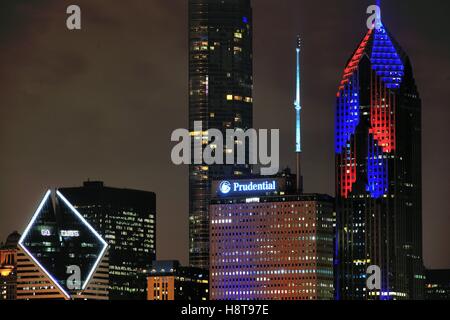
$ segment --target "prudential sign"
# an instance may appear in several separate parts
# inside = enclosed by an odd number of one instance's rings
[[[217,192],[219,196],[240,195],[238,194],[247,195],[258,194],[262,194],[270,192],[274,192],[278,190],[278,185],[277,180],[262,180],[250,181],[246,180],[244,181],[221,181],[218,185]]]

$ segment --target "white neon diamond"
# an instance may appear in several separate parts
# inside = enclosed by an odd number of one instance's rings
[[[70,299],[71,297],[58,282],[41,264],[33,255],[23,244],[29,232],[35,221],[41,212],[44,206],[51,194],[51,190],[48,190],[33,216],[30,222],[21,237],[19,241],[19,245],[28,255],[39,267],[67,298]],[[103,245],[103,248],[96,262],[90,271],[86,280],[81,290],[85,290],[91,279],[95,271],[103,257],[108,247],[107,243],[98,233],[83,217],[57,189],[56,193],[59,198],[65,203],[80,220],[97,238]]]

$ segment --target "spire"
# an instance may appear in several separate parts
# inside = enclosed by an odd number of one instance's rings
[[[298,153],[302,152],[301,137],[301,120],[300,116],[301,110],[301,72],[300,61],[301,45],[301,41],[300,36],[297,36],[296,55],[297,60],[296,63],[296,95],[295,108],[297,117],[296,126],[296,152]]]
[[[297,169],[297,182],[296,186],[297,188],[297,192],[300,193],[303,191],[301,167],[301,155],[302,151],[301,132],[301,108],[302,110],[301,103],[301,65],[300,61],[301,47],[301,39],[299,35],[297,36],[296,51],[296,99],[294,104],[295,108],[296,116],[296,147]]]

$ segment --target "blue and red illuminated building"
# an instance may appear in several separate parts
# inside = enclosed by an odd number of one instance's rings
[[[421,170],[421,101],[415,82],[409,58],[394,39],[384,25],[380,24],[367,33],[346,65],[336,98],[335,144],[336,162],[337,248],[335,260],[337,270],[336,293],[337,299],[419,299],[423,297]],[[366,287],[367,268],[372,265],[378,265],[382,271],[382,290],[370,291]]]

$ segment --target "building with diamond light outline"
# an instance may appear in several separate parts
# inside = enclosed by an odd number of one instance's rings
[[[85,299],[108,300],[108,257],[107,253],[108,245],[105,241],[58,190],[52,197],[52,191],[48,190],[19,241],[17,259],[17,300],[47,299],[64,300]]]

